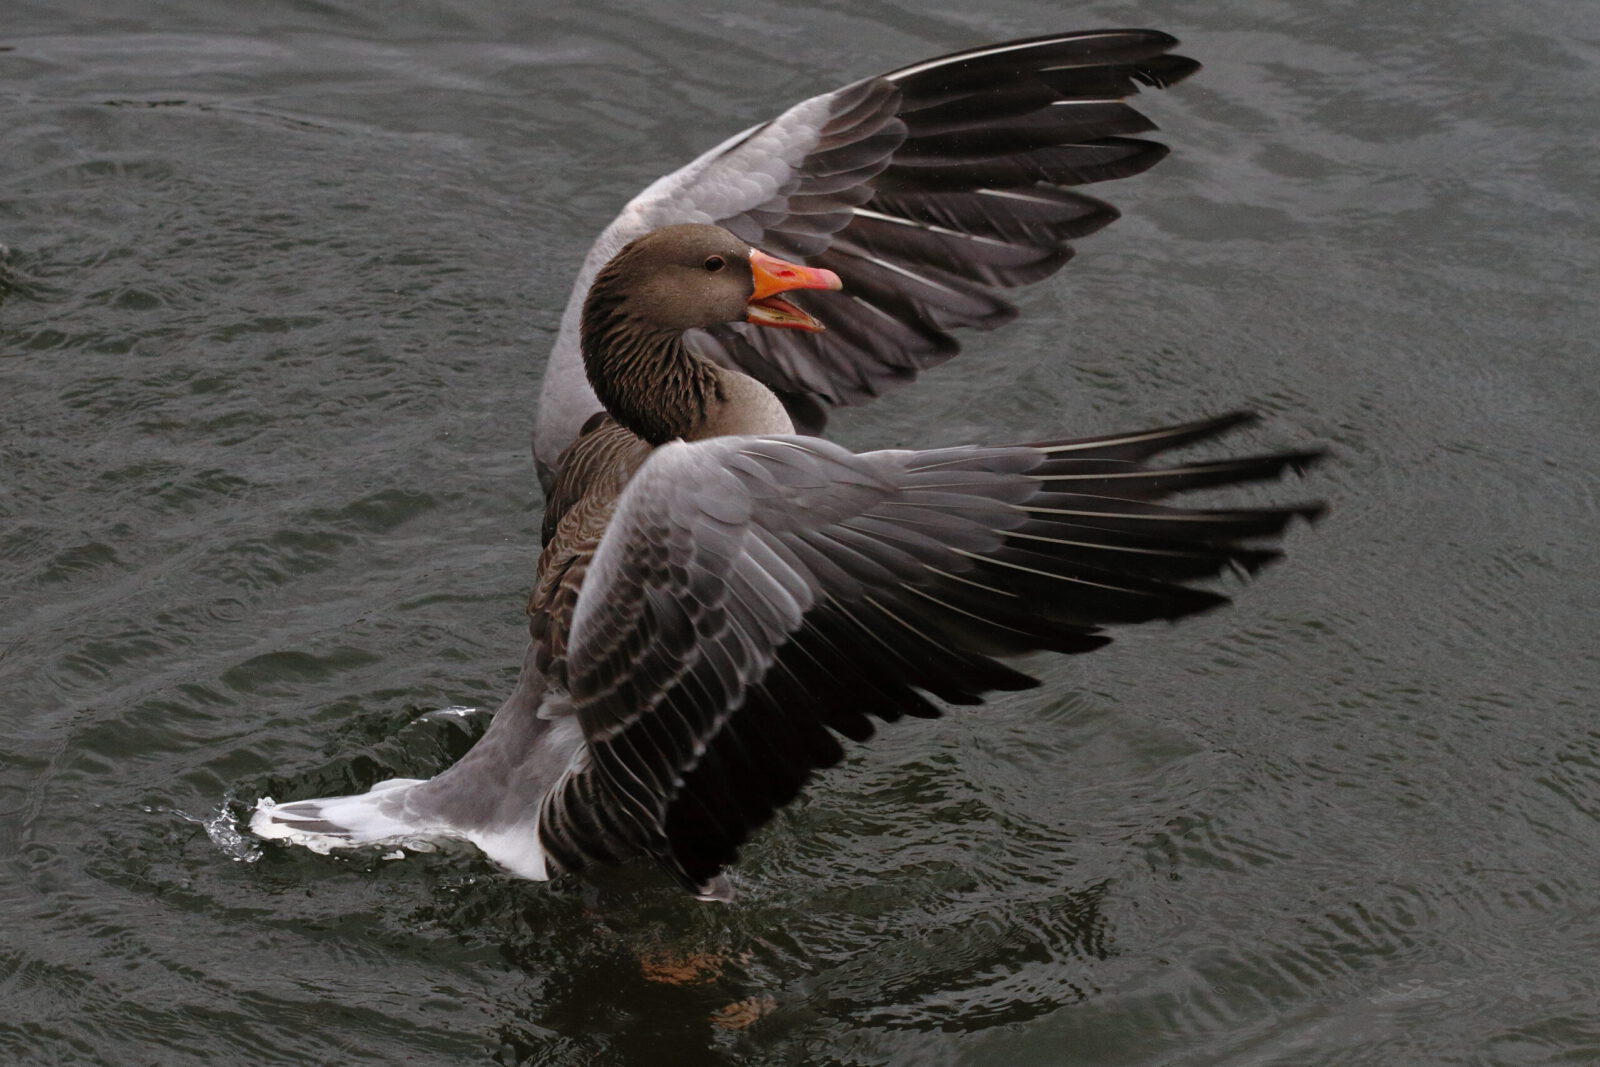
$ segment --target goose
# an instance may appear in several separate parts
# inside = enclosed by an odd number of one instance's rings
[[[978,704],[987,693],[1037,686],[1035,678],[1002,661],[1026,652],[1085,653],[1108,643],[1104,626],[1183,617],[1227,603],[1225,595],[1191,584],[1231,570],[1249,575],[1280,556],[1275,542],[1295,517],[1315,518],[1321,505],[1188,509],[1161,502],[1172,494],[1275,478],[1310,465],[1319,454],[1307,450],[1166,465],[1153,458],[1251,421],[1239,413],[1140,432],[1027,444],[856,452],[799,432],[779,395],[753,376],[705,357],[684,338],[738,321],[769,332],[820,333],[825,322],[783,295],[842,288],[836,272],[784,260],[713,224],[677,224],[626,243],[596,274],[583,302],[579,338],[585,372],[603,412],[558,456],[530,613],[532,637],[520,680],[474,749],[432,780],[394,780],[355,796],[259,804],[250,826],[259,835],[326,849],[464,838],[512,873],[536,880],[639,859],[653,861],[700,899],[730,899],[726,870],[746,841],[816,773],[845,757],[840,739],[869,740],[878,721],[939,717],[945,704]]]
[[[1118,219],[1117,209],[1077,188],[1142,173],[1167,155],[1166,146],[1142,137],[1156,125],[1124,100],[1142,87],[1171,87],[1200,69],[1197,61],[1172,53],[1176,39],[1150,29],[1109,29],[1016,39],[935,57],[804,100],[772,120],[735,135],[641,191],[598,236],[576,276],[542,380],[532,445],[541,487],[550,491],[560,455],[601,407],[585,373],[580,340],[582,307],[596,274],[625,244],[655,229],[683,223],[715,223],[770,253],[838,273],[849,295],[830,304],[828,332],[762,330],[740,321],[691,332],[684,342],[704,359],[755,378],[780,398],[799,433],[820,434],[834,407],[863,404],[957,354],[957,328],[993,330],[1018,313],[999,291],[1047,278],[1074,255],[1072,243]]]

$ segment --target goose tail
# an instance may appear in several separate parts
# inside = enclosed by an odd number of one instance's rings
[[[450,835],[449,828],[417,815],[408,802],[414,789],[426,780],[398,778],[378,783],[364,794],[308,799],[279,804],[269,797],[262,797],[251,817],[250,830],[259,837],[299,845],[323,855],[333,850],[383,846],[405,847],[424,851],[428,840]]]
[[[535,666],[534,651],[530,647],[518,685],[497,712],[486,734],[457,762],[431,779],[397,778],[377,783],[364,793],[277,803],[269,796],[258,801],[248,828],[259,837],[305,847],[319,853],[373,847],[428,852],[441,840],[465,841],[475,846],[492,861],[518,877],[543,881],[561,869],[548,862],[538,829],[538,813],[551,786],[584,745],[581,730],[560,697],[545,701],[545,680]]]

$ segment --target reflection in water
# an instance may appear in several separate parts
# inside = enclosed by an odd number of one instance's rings
[[[949,1034],[1027,1022],[1095,993],[1089,967],[1115,952],[1102,906],[1109,886],[1059,887],[1039,875],[1032,850],[1021,850],[1015,871],[975,872],[953,861],[916,864],[881,880],[858,874],[856,883],[816,894],[797,906],[796,886],[741,885],[740,905],[704,904],[671,892],[661,873],[646,864],[545,885],[521,882],[458,847],[445,857],[407,856],[430,873],[433,899],[407,914],[404,927],[494,952],[519,976],[528,1001],[517,1000],[497,1030],[502,1060],[518,1062],[562,1035],[588,1035],[569,1050],[605,1048],[619,1052],[691,1054],[759,1025],[761,1033],[784,1033],[820,1025],[858,1025]],[[331,780],[356,788],[394,774],[426,776],[455,759],[487,726],[487,716],[452,707],[417,717],[355,756],[344,756],[294,779],[274,778],[269,785],[289,797],[325,788]],[[985,809],[954,789],[927,809],[935,823],[988,822]],[[392,861],[376,849],[324,861],[371,872]],[[942,775],[937,766],[900,768],[928,802],[926,784]],[[1029,876],[1036,884],[1002,898],[996,892],[996,875]],[[835,842],[872,829],[836,825],[824,834]],[[798,847],[810,830],[791,825],[789,844]],[[272,849],[272,863],[292,858],[295,850]],[[828,843],[815,856],[826,861]]]

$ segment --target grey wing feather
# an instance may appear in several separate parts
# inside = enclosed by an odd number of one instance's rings
[[[1147,465],[1153,454],[1222,432],[1243,419],[1235,416],[1139,434],[1034,445],[855,454],[817,438],[724,438],[661,447],[631,481],[593,558],[568,635],[567,681],[588,746],[586,766],[553,798],[540,832],[545,848],[565,870],[632,852],[653,855],[692,889],[714,878],[749,834],[798,791],[809,775],[843,757],[836,735],[870,738],[874,720],[939,714],[930,696],[949,703],[977,704],[988,691],[1029,687],[1034,680],[995,659],[1037,649],[1082,653],[1107,643],[1100,626],[1180,617],[1226,603],[1223,595],[1186,584],[1230,570],[1253,571],[1279,555],[1269,543],[1295,515],[1314,516],[1316,507],[1190,510],[1158,503],[1172,493],[1270,478],[1313,461],[1313,453],[1290,453],[1165,466]],[[604,818],[566,814],[599,803]],[[601,825],[587,836],[570,827]]]
[[[1144,85],[1169,86],[1199,68],[1192,60],[1170,54],[1175,39],[1151,30],[1114,30],[1050,36],[978,48],[920,63],[804,101],[772,121],[739,134],[641,192],[597,239],[574,283],[543,383],[535,442],[542,478],[598,405],[584,376],[577,339],[582,299],[599,268],[627,242],[663,225],[715,221],[768,251],[839,272],[846,295],[812,305],[830,329],[821,335],[726,326],[693,334],[689,343],[700,354],[757,378],[780,396],[801,432],[820,432],[830,407],[865,402],[959,351],[950,329],[991,329],[1012,319],[1016,310],[996,290],[1040,280],[1072,258],[1072,242],[1118,217],[1111,205],[1066,188],[1136,174],[1164,157],[1165,147],[1133,136],[1155,127],[1122,99]]]

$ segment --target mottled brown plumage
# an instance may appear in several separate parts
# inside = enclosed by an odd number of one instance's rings
[[[788,415],[770,392],[740,372],[720,368],[690,352],[682,342],[684,331],[744,317],[759,288],[749,245],[716,226],[686,225],[657,230],[627,246],[598,274],[586,300],[582,331],[585,365],[608,414],[590,420],[577,440],[562,453],[547,502],[536,582],[527,605],[537,664],[553,679],[564,685],[566,638],[588,566],[626,485],[657,446],[675,439],[696,440],[725,434],[792,433]],[[819,275],[803,272],[795,284],[815,284]]]
[[[598,421],[562,454],[560,471],[547,501],[544,525],[544,548],[539,557],[536,580],[527,607],[537,666],[548,677],[564,680],[565,639],[587,567],[612,516],[618,496],[655,447],[606,416]]]

